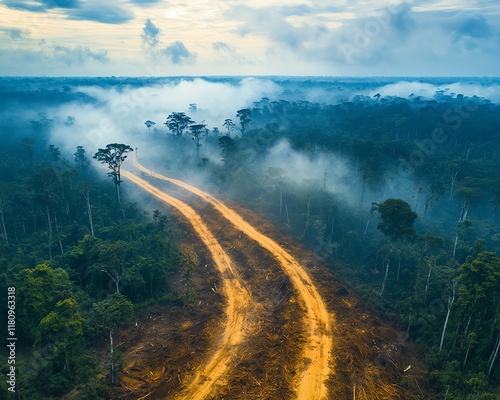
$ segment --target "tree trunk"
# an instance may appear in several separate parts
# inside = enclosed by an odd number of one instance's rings
[[[94,231],[92,213],[90,201],[90,195],[88,192],[86,196],[85,195],[87,206],[87,208],[89,221],[91,232],[91,236],[94,236]]]
[[[439,348],[439,352],[441,352],[443,345],[445,334],[451,311],[451,309],[455,300],[456,288],[457,283],[455,280],[452,284],[452,293],[449,294],[448,304],[448,308],[446,317],[442,332],[440,344]]]
[[[86,190],[82,193],[86,201],[87,210],[89,221],[90,228],[91,232],[91,236],[95,236],[94,234],[94,230],[93,223],[91,206],[90,201],[90,190]]]
[[[382,296],[383,293],[385,289],[386,282],[388,275],[389,268],[391,255],[392,255],[392,252],[395,246],[395,243],[392,243],[390,249],[387,260],[385,272],[384,277],[379,295]]]
[[[457,226],[455,238],[454,243],[452,258],[455,259],[457,246],[459,237],[460,222],[459,224],[458,222]]]
[[[119,294],[120,294],[119,285],[120,279],[120,277],[117,273],[118,278],[114,278],[107,270],[101,270],[101,272],[105,272],[114,282],[116,286],[116,293]]]
[[[4,217],[3,206],[3,202],[4,201],[0,200],[0,215],[2,226],[3,235],[5,243],[8,244],[8,237],[5,222]]]
[[[461,207],[461,214],[459,222],[463,222],[467,219],[468,213],[470,206],[470,200],[466,200],[468,199],[464,200],[463,201]]]
[[[7,245],[8,243],[6,239],[6,236],[4,232],[4,228],[1,224],[0,227],[0,236],[2,237],[3,243],[4,241]]]
[[[361,195],[360,203],[363,203],[364,198],[364,194],[365,190],[366,182],[367,177],[365,173],[363,176],[363,181]]]
[[[435,263],[435,259],[432,259],[432,260],[429,266],[429,271],[428,273],[426,285],[424,293],[424,304],[426,303],[426,299],[427,297],[430,280],[431,275],[432,273],[433,267]]]
[[[60,248],[61,254],[64,255],[64,252],[61,238],[61,234],[59,228],[57,217],[55,213],[54,214],[54,220],[57,236],[58,243]]]
[[[459,174],[461,170],[457,170],[453,172],[451,178],[450,198],[450,199],[454,197],[453,196],[455,192],[455,186],[458,174]]]
[[[493,321],[492,328],[490,334],[490,340],[492,340],[493,336],[493,335],[498,318],[498,314],[500,305],[500,301],[499,303],[497,303],[496,311],[495,312],[495,316]]]
[[[367,233],[368,228],[371,220],[371,214],[372,216],[371,212],[370,215],[365,226],[364,232],[362,238],[366,238],[365,237]]]
[[[475,297],[474,302],[471,309],[467,322],[464,333],[464,337],[466,337],[468,334],[469,329],[471,321],[472,321],[473,314],[475,310],[475,306],[477,302],[477,297]],[[463,340],[460,348],[462,349],[463,347]]]
[[[441,352],[444,340],[444,338],[451,310],[450,306],[449,304],[446,317],[442,332],[439,349],[439,352]],[[451,298],[449,296],[449,303],[450,305],[450,300]]]
[[[470,336],[474,334],[471,334],[469,337],[469,342],[467,348],[466,353],[463,364],[463,366],[464,368],[468,359],[468,357],[472,343],[472,336]]]
[[[448,354],[448,358],[451,354],[451,353],[455,347],[456,346],[459,335],[459,331],[461,326],[461,322],[463,322],[460,320],[455,331],[452,345],[450,350]]]
[[[496,346],[495,346],[488,362],[489,363],[489,367],[487,377],[491,376],[490,375],[497,356],[499,351],[500,345],[500,331],[497,337]]]
[[[466,353],[463,364],[463,367],[465,367],[468,357],[471,345],[471,343],[469,340],[469,345],[468,345]]]
[[[49,209],[48,204],[46,206],[46,211],[48,223],[48,247],[50,260],[52,260],[51,243],[52,245],[52,221],[51,221]]]
[[[120,184],[118,183],[114,184],[116,185],[117,195],[118,203],[120,206],[121,208],[121,197]]]
[[[47,235],[48,241],[48,245],[49,259],[52,261],[53,260],[51,246],[51,242],[50,235]]]
[[[52,225],[52,221],[51,219],[48,205],[46,205],[46,212],[48,223],[49,240],[52,241],[52,234],[53,230]]]
[[[110,351],[111,369],[111,383],[114,384],[114,355],[113,336],[113,329],[111,328],[109,333],[110,339]]]
[[[408,324],[406,334],[406,338],[410,337],[409,336],[409,333],[412,320],[412,312],[413,312],[411,309],[408,317]]]
[[[390,261],[390,254],[387,259],[386,267],[384,276],[381,288],[379,295],[382,296],[383,292],[384,292],[387,278],[389,269]]]

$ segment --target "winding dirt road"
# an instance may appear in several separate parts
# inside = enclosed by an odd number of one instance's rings
[[[298,374],[296,388],[296,399],[301,400],[321,400],[329,398],[326,382],[333,369],[330,364],[330,356],[333,347],[332,330],[333,317],[329,313],[325,303],[309,275],[293,256],[286,251],[275,241],[260,232],[233,210],[209,194],[197,188],[180,181],[152,172],[134,160],[133,165],[141,171],[153,177],[169,182],[195,194],[210,204],[237,228],[272,254],[277,259],[292,282],[298,293],[305,309],[303,323],[307,328],[307,341],[303,349],[302,364],[298,369]],[[189,219],[193,217],[197,225],[205,225],[192,209],[191,217],[181,210],[189,206],[169,196],[132,173],[123,174],[150,193],[176,207]],[[209,368],[204,367],[205,375],[210,382],[214,382],[224,371],[220,371],[213,365]],[[219,348],[218,353],[225,351],[233,340],[241,341],[243,334],[237,338],[227,338],[228,344],[224,349]],[[189,399],[202,399],[210,391],[209,387],[202,394],[198,392]],[[220,375],[215,376],[209,373],[212,369]],[[214,243],[215,239],[211,237],[206,243]],[[221,256],[218,250],[214,256]],[[231,327],[226,327],[226,331],[231,331]],[[232,310],[238,309],[235,303]],[[200,383],[188,386],[193,388]],[[221,261],[230,265],[230,261]],[[203,236],[207,237],[207,233],[203,232]],[[232,318],[229,312],[228,319]],[[242,286],[239,290],[244,291]]]
[[[167,194],[156,188],[149,183],[130,172],[122,171],[122,175],[158,199],[176,208],[192,225],[195,232],[210,251],[214,262],[223,277],[222,292],[226,299],[224,328],[219,339],[215,343],[216,348],[210,351],[211,357],[197,371],[195,377],[187,385],[177,398],[179,400],[201,400],[207,398],[215,388],[214,387],[227,372],[234,358],[238,354],[237,348],[243,341],[245,336],[250,333],[249,319],[257,306],[243,283],[242,279],[234,268],[229,257],[198,214],[187,204]]]

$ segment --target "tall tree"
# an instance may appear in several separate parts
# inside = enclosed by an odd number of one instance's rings
[[[178,136],[182,136],[184,130],[191,124],[195,122],[188,116],[183,112],[174,112],[168,116],[166,122],[164,123],[172,133],[174,133]]]
[[[496,308],[496,302],[500,296],[500,259],[492,252],[482,251],[473,261],[470,257],[460,268],[460,293],[462,298],[463,306],[468,307],[474,304],[479,309],[484,310],[488,309],[492,310]]]
[[[95,154],[93,158],[97,160],[103,164],[107,164],[109,170],[112,170],[108,174],[112,179],[116,187],[117,192],[117,196],[119,204],[121,204],[121,194],[120,190],[121,178],[120,172],[122,163],[124,162],[128,154],[134,150],[128,145],[124,144],[112,143],[114,144],[108,144],[105,149],[99,149]]]
[[[92,183],[88,181],[84,182],[79,185],[79,189],[85,199],[86,203],[90,229],[91,231],[91,236],[94,236],[94,227],[92,214],[92,210],[90,200],[90,193],[92,190]]]
[[[8,202],[7,194],[12,190],[11,185],[5,184],[0,182],[0,235],[4,243],[8,244],[9,242],[6,224],[5,219],[5,214]]]
[[[222,154],[223,160],[226,169],[232,156],[236,151],[236,144],[234,140],[229,136],[225,135],[220,137],[218,142],[222,150]]]
[[[19,311],[18,315],[21,329],[28,337],[37,336],[34,330],[39,323],[49,312],[53,310],[58,301],[64,300],[71,296],[72,289],[72,285],[67,272],[60,268],[52,269],[48,264],[41,264],[31,269],[24,269],[19,272],[16,277],[16,288],[19,293]]]
[[[84,333],[83,332],[84,318],[79,314],[77,301],[73,298],[68,298],[56,303],[55,309],[48,314],[41,320],[37,330],[38,331],[37,342],[38,345],[47,345],[51,350],[55,359],[60,359],[64,366],[64,371],[69,371],[72,359],[76,355],[83,340]]]
[[[49,153],[51,158],[53,162],[57,162],[59,161],[61,157],[61,153],[59,148],[55,147],[55,145],[49,145]]]
[[[451,290],[449,291],[447,308],[447,312],[444,324],[442,331],[440,343],[438,352],[441,352],[443,345],[446,331],[449,320],[450,313],[455,301],[456,295],[457,280],[456,279],[452,281]]]
[[[83,146],[77,146],[76,151],[74,154],[74,159],[80,170],[81,171],[83,172],[87,166],[88,166],[89,162],[86,156],[86,152]]]
[[[282,217],[283,211],[283,187],[287,178],[285,172],[282,168],[276,167],[269,167],[266,171],[266,181],[270,182],[275,188],[279,189],[279,216]],[[310,198],[308,204],[308,220],[309,218]]]
[[[227,136],[229,136],[230,138],[231,134],[232,134],[237,131],[237,128],[232,119],[225,119],[223,126],[224,127],[227,129]]]
[[[126,322],[133,315],[133,304],[123,295],[117,293],[110,295],[104,300],[93,305],[93,310],[92,310],[94,326],[98,331],[104,330],[109,333],[110,345],[110,363],[111,383],[114,384],[114,367],[115,363],[113,333],[116,327]]]
[[[381,220],[377,226],[378,229],[393,242],[405,239],[413,239],[415,235],[413,225],[418,214],[411,210],[410,206],[406,201],[399,199],[387,199],[386,201],[378,204],[377,209],[380,215]]]
[[[446,188],[442,182],[435,182],[428,188],[425,199],[423,218],[421,218],[425,221],[427,213],[430,208],[436,204],[440,197],[444,196]]]
[[[155,124],[156,126],[156,123],[150,120],[148,120],[146,121],[145,122],[146,127],[147,125],[148,131],[150,134],[151,129]]]
[[[243,136],[245,135],[246,126],[251,122],[251,110],[247,108],[245,108],[237,111],[236,118],[237,116],[240,120],[242,137]]]
[[[49,164],[45,164],[37,169],[31,178],[31,184],[35,193],[35,198],[36,200],[42,208],[43,212],[47,219],[47,234],[49,258],[52,259],[52,243],[54,235],[54,222],[57,206],[60,202],[60,197],[58,193],[57,187],[61,182],[60,172]],[[59,244],[61,245],[61,240]]]
[[[485,348],[491,347],[492,351],[487,366],[487,375],[489,375],[498,354],[499,343],[497,338],[493,336],[496,326],[498,309],[498,302],[500,298],[500,259],[492,252],[482,251],[474,260],[470,256],[465,263],[460,266],[459,273],[460,271],[459,280],[460,285],[459,290],[461,302],[461,308],[464,314],[464,319],[468,321],[464,333],[465,337],[468,337],[469,329],[475,329],[479,343]],[[492,329],[484,329],[485,322],[489,319],[493,321]],[[475,327],[469,322],[476,320]]]
[[[194,142],[196,147],[197,157],[197,161],[199,161],[199,151],[201,147],[201,145],[200,141],[202,136],[205,132],[205,129],[206,125],[204,124],[193,124],[189,126],[190,130],[190,133]]]
[[[390,258],[397,242],[406,239],[412,240],[415,236],[415,232],[413,227],[417,214],[413,211],[408,203],[400,199],[389,199],[377,205],[377,207],[381,219],[377,227],[385,236],[390,238],[391,242],[390,250],[388,255],[384,277],[380,293],[381,296],[384,291],[389,269]]]

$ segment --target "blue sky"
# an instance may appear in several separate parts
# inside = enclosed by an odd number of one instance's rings
[[[497,76],[500,63],[500,3],[496,0],[418,0],[402,2],[392,2],[361,0],[318,1],[298,0],[279,1],[201,0],[187,1],[168,0],[1,0],[0,5],[0,75],[88,76],[243,75],[423,76]]]

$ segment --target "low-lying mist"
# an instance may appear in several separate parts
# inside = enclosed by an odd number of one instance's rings
[[[85,80],[68,78],[41,81],[39,89],[35,80],[28,82],[2,79],[3,103],[10,105],[4,108],[4,122],[19,124],[38,121],[49,130],[50,143],[60,148],[63,154],[72,155],[77,146],[84,146],[89,157],[108,143],[119,142],[128,144],[136,149],[142,163],[154,160],[159,168],[166,168],[202,185],[209,175],[193,163],[193,168],[188,168],[197,153],[187,133],[185,138],[164,140],[170,134],[164,123],[171,112],[184,112],[197,122],[205,124],[210,131],[209,140],[202,139],[201,157],[221,168],[221,150],[212,131],[216,126],[222,135],[227,133],[222,123],[229,118],[239,127],[236,111],[242,108],[250,108],[264,98],[270,103],[284,99],[291,103],[305,100],[314,102],[320,106],[334,105],[357,96],[396,96],[407,98],[411,94],[431,99],[441,90],[440,94],[455,97],[459,94],[484,97],[494,101],[500,100],[498,79],[460,79],[431,78],[427,79],[355,78],[207,78],[145,79],[142,87],[138,77],[132,85],[126,81],[94,78]],[[345,199],[349,204],[359,206],[362,197],[367,208],[371,202],[378,202],[388,197],[398,197],[414,203],[417,185],[415,177],[398,175],[396,166],[387,163],[383,181],[374,185],[366,184],[357,170],[357,161],[339,151],[293,148],[286,138],[273,141],[256,159],[255,169],[264,181],[271,168],[283,170],[283,179],[298,185],[309,184],[314,180],[316,185]],[[281,129],[294,125],[283,118]],[[17,129],[20,141],[24,136],[24,129]],[[149,120],[156,123],[148,129],[144,122]],[[253,122],[248,129],[264,128]],[[240,134],[233,131],[233,139],[240,140]],[[335,121],[331,126],[332,132],[336,130]]]
[[[171,85],[149,86],[138,88],[103,88],[96,86],[77,87],[73,89],[97,100],[96,104],[86,104],[70,103],[51,110],[52,114],[61,117],[60,121],[53,126],[50,139],[56,144],[69,151],[81,144],[90,151],[94,151],[112,142],[125,142],[142,149],[143,157],[148,149],[148,130],[144,123],[149,120],[155,122],[152,130],[164,135],[168,134],[168,129],[164,126],[167,116],[173,112],[184,112],[198,123],[205,123],[209,127],[219,127],[221,131],[225,118],[234,118],[238,109],[251,106],[252,102],[266,96],[273,97],[279,93],[279,86],[269,80],[249,78],[242,80],[236,85],[206,81],[202,79],[183,81]],[[74,123],[68,124],[65,119],[69,116],[75,118]]]

